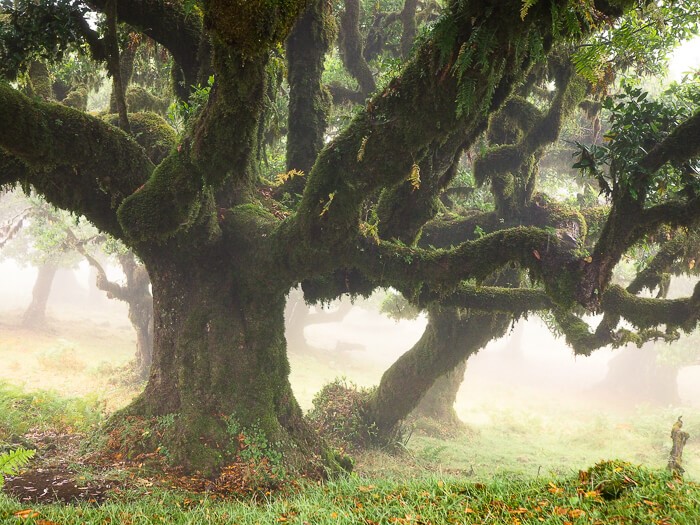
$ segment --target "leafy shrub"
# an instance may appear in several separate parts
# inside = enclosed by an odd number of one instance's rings
[[[312,400],[313,407],[307,416],[315,430],[333,446],[344,452],[366,448],[372,444],[376,431],[366,423],[365,411],[373,390],[360,388],[343,378],[339,378],[330,383],[326,384]]]

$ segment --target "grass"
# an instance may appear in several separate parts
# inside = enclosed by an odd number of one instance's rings
[[[160,488],[122,492],[102,506],[38,506],[30,509],[0,494],[0,523],[57,523],[63,525],[118,523],[135,525],[160,523],[179,524],[271,524],[275,523],[306,524],[469,524],[486,523],[519,525],[550,524],[619,524],[696,525],[700,517],[700,485],[676,480],[664,471],[653,471],[616,462],[613,466],[630,481],[630,487],[616,499],[608,501],[601,496],[600,481],[580,473],[561,477],[530,480],[509,480],[500,476],[488,483],[475,483],[452,477],[429,477],[407,482],[353,477],[320,485],[316,484],[303,485],[294,493],[252,501],[230,500]],[[15,515],[34,516],[25,520]]]
[[[16,386],[0,381],[0,446],[5,442],[18,438],[30,431],[49,431],[61,433],[87,432],[95,428],[102,419],[103,407],[95,394],[81,398],[66,398],[53,391],[39,391],[27,392]]]

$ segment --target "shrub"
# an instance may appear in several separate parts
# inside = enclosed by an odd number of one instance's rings
[[[374,440],[376,433],[372,427],[366,423],[365,412],[372,390],[360,388],[343,378],[339,378],[325,385],[313,399],[313,407],[307,416],[315,430],[333,446],[344,452],[368,448]]]

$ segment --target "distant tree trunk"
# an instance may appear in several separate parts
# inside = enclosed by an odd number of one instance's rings
[[[607,376],[594,388],[604,391],[608,399],[624,403],[651,403],[664,406],[678,404],[680,400],[677,381],[678,368],[658,361],[658,353],[653,349],[653,345],[646,345],[642,348],[630,347],[624,348],[610,360]]]
[[[439,424],[442,430],[449,432],[459,429],[462,424],[454,408],[457,393],[464,379],[465,372],[467,368],[467,360],[465,359],[452,370],[437,379],[433,385],[426,393],[409,417],[411,419],[419,419],[424,418],[432,420]]]
[[[24,313],[22,324],[26,327],[41,327],[45,325],[45,316],[47,303],[49,298],[53,282],[58,268],[54,263],[45,263],[40,266],[38,272],[32,293],[32,301]]]
[[[325,56],[333,39],[333,27],[326,22],[332,16],[331,3],[326,0],[313,0],[303,15],[296,23],[287,40],[288,81],[290,86],[289,99],[289,110],[286,167],[288,171],[295,169],[308,174],[319,152],[323,146],[324,134],[327,124],[327,115],[330,109],[331,101],[330,95],[321,84]],[[293,193],[302,193],[305,180],[299,176],[288,180],[284,190]]]

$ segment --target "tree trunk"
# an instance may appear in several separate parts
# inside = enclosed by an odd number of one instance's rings
[[[287,40],[286,47],[287,51],[289,91],[289,109],[286,166],[287,171],[299,170],[308,175],[324,142],[324,135],[327,124],[327,116],[331,104],[330,95],[321,84],[325,56],[333,38],[331,3],[326,0],[313,0],[302,16],[296,23]],[[296,176],[285,183],[285,191],[292,193],[303,193],[305,179]]]
[[[460,428],[462,424],[454,408],[456,396],[463,381],[467,365],[467,358],[450,371],[437,379],[433,385],[425,394],[409,417],[414,420],[425,419],[431,420],[438,424],[441,430],[448,433]]]
[[[380,440],[391,439],[396,433],[399,425],[418,404],[437,379],[454,369],[491,340],[503,335],[509,324],[511,318],[506,315],[469,313],[462,315],[454,309],[443,309],[435,308],[429,311],[429,322],[423,335],[419,341],[384,373],[379,386],[368,407],[368,419],[375,424]]]
[[[171,462],[183,466],[186,471],[212,475],[235,459],[240,450],[239,434],[245,431],[262,435],[270,450],[281,450],[285,468],[296,468],[319,475],[330,461],[321,442],[309,428],[291,390],[284,334],[284,293],[268,292],[262,287],[247,287],[238,281],[241,272],[229,269],[229,258],[210,253],[195,260],[176,257],[149,265],[154,294],[155,335],[152,367],[148,383],[143,394],[113,420],[116,425],[126,416],[153,418],[167,416],[173,420],[172,425],[152,447],[167,450]]]
[[[152,302],[148,305],[134,305],[129,302],[129,318],[136,333],[136,365],[135,369],[139,379],[146,380],[148,377],[152,363],[153,343],[153,323]]]
[[[651,343],[642,348],[630,347],[623,348],[610,360],[606,376],[595,388],[600,391],[612,402],[627,404],[652,403],[660,406],[677,405],[680,401],[677,381],[678,369],[671,365],[659,362],[657,353]]]
[[[58,268],[54,263],[44,263],[39,268],[38,273],[32,293],[32,301],[24,313],[22,324],[26,327],[38,328],[44,326],[45,322],[45,313],[48,300],[56,273]]]

